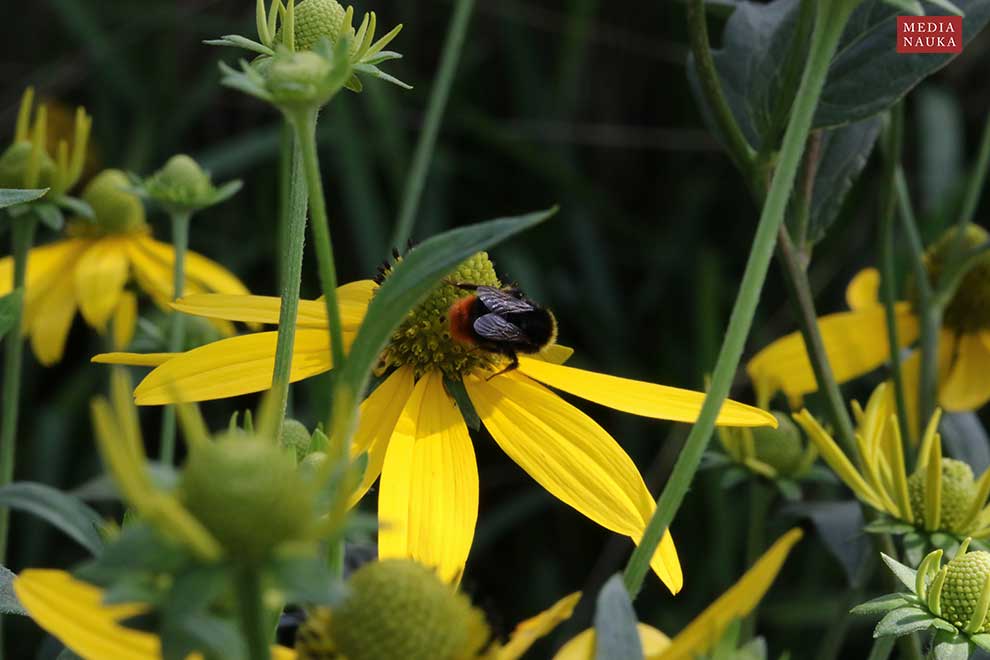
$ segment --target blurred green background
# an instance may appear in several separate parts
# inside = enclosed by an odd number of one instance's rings
[[[741,181],[708,133],[686,83],[684,11],[681,2],[602,3],[595,0],[489,0],[476,7],[413,234],[418,239],[461,224],[561,204],[556,219],[494,251],[500,273],[555,310],[561,325],[560,341],[577,349],[573,365],[700,390],[715,358],[758,215]],[[276,181],[279,117],[264,104],[218,85],[217,61],[235,62],[242,52],[205,46],[201,41],[230,33],[254,35],[254,0],[46,0],[9,7],[0,70],[0,129],[11,136],[20,93],[34,84],[42,98],[86,106],[94,118],[95,164],[148,174],[177,152],[188,152],[212,170],[215,180],[244,179],[246,187],[236,198],[195,219],[190,246],[236,271],[255,293],[275,295]],[[319,132],[340,280],[367,278],[387,253],[403,186],[454,3],[440,0],[355,5],[357,12],[375,9],[383,26],[406,25],[393,47],[406,55],[389,70],[416,88],[411,92],[372,82],[361,95],[343,94],[322,114]],[[545,493],[481,432],[476,440],[482,487],[478,530],[464,585],[501,633],[574,589],[592,592],[625,562],[632,544],[606,532]],[[990,38],[984,33],[958,60],[924,84],[909,103],[908,168],[928,238],[935,234],[958,202],[962,175],[990,103]],[[103,342],[77,320],[62,364],[45,370],[28,356],[17,477],[71,490],[99,472],[87,414],[87,399],[105,388],[108,371],[87,361]],[[705,473],[696,483],[673,527],[687,577],[685,590],[673,598],[653,579],[636,605],[641,618],[673,634],[745,570],[746,489],[724,490],[717,474]],[[846,606],[844,574],[812,534],[796,551],[762,609],[760,632],[769,636],[774,657],[787,647],[799,658],[812,657],[826,625]],[[876,166],[871,162],[829,238],[818,246],[811,271],[821,312],[840,309],[845,281],[859,268],[875,262]],[[655,494],[660,491],[688,428],[626,416],[581,403],[630,452]],[[68,566],[84,557],[83,549],[34,519],[14,514],[11,568]],[[795,328],[782,284],[772,269],[748,352]],[[54,657],[36,627],[23,620],[7,621],[10,658]],[[315,378],[296,388],[295,415],[309,425],[323,417],[326,381]],[[532,654],[539,658],[590,621],[591,605],[586,601],[562,631]],[[215,429],[256,400],[248,398],[203,406]],[[844,658],[865,656],[870,621],[854,624]],[[303,294],[315,298],[319,287],[312,257],[307,253]],[[157,433],[159,410],[142,412],[147,437]],[[767,534],[772,540],[794,522],[776,515]],[[734,397],[752,402],[752,393],[741,373]],[[168,241],[167,221],[152,214],[156,235]],[[836,494],[819,486],[807,494],[828,498]],[[716,41],[722,23],[716,12],[711,25]],[[862,398],[869,385],[844,388]],[[374,492],[363,505],[374,511]]]

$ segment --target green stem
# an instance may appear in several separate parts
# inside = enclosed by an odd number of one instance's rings
[[[278,423],[277,434],[281,436],[281,430],[287,407],[292,359],[299,301],[306,225],[307,195],[307,184],[303,172],[302,153],[299,141],[290,139],[291,149],[290,166],[281,173],[288,173],[285,202],[280,219],[280,235],[283,239],[280,255],[280,288],[281,302],[272,385],[273,394],[277,399],[277,415]]]
[[[4,361],[3,398],[0,407],[0,488],[12,482],[14,470],[23,354],[23,342],[20,330],[24,298],[15,313],[15,321],[6,338]],[[11,227],[12,250],[14,267],[13,290],[24,289],[28,255],[33,242],[37,221],[34,213],[28,213],[18,218],[8,217]],[[3,506],[0,510],[0,565],[6,565],[8,541],[9,509]]]
[[[917,633],[897,638],[897,643],[900,649],[901,657],[905,660],[922,660],[922,654],[920,642]],[[881,552],[895,559],[900,558],[890,533],[877,534],[877,541]],[[894,574],[888,570],[882,570],[883,578],[886,584],[886,590],[890,592],[904,592],[904,586]]]
[[[437,140],[439,130],[460,58],[474,6],[474,0],[458,0],[448,28],[436,81],[431,91],[422,132],[416,148],[410,172],[405,184],[393,242],[394,247],[401,249],[410,239],[419,205]]]
[[[754,476],[749,479],[749,508],[746,549],[745,568],[747,569],[753,565],[765,549],[766,543],[766,525],[771,506],[773,502],[774,492],[771,486],[764,484],[760,478]],[[755,606],[750,614],[743,621],[740,636],[740,645],[753,638],[755,632],[757,620],[757,610]]]
[[[872,646],[867,660],[887,660],[892,652],[896,639],[892,635],[875,639]]]
[[[242,568],[237,573],[235,585],[237,600],[237,607],[242,636],[246,644],[248,660],[270,660],[271,656],[261,583],[261,573],[254,568]]]
[[[941,328],[942,315],[940,307],[935,303],[934,296],[924,261],[924,250],[918,230],[903,170],[900,164],[895,164],[895,185],[901,222],[910,250],[911,264],[916,285],[918,299],[917,310],[920,320],[921,367],[918,397],[919,401],[919,434],[934,411],[937,399],[937,380],[938,340]]]
[[[171,214],[173,246],[175,256],[173,274],[173,287],[174,301],[183,296],[185,285],[185,262],[188,245],[189,229],[191,214],[187,212]],[[160,461],[167,465],[174,464],[176,436],[176,412],[174,406],[167,406],[163,412],[161,431]],[[170,319],[169,351],[174,353],[182,351],[185,340],[185,314],[173,309]]]
[[[781,226],[830,63],[855,1],[819,2],[809,56],[784,138],[778,166],[763,208],[747,264],[708,392],[698,418],[688,437],[641,541],[629,561],[624,574],[625,585],[633,598],[638,593],[649,568],[649,563],[664,533],[672,521],[698,468],[741,358],[773,253],[778,232]]]
[[[344,363],[344,351],[339,308],[337,302],[337,279],[333,248],[331,240],[323,186],[318,157],[315,131],[318,111],[314,108],[296,113],[292,118],[296,139],[301,148],[303,164],[312,217],[311,225],[320,278],[327,312],[329,327],[332,365],[338,368]],[[349,447],[345,447],[344,456],[349,455]],[[327,428],[333,428],[328,422]]]
[[[816,315],[810,284],[805,270],[800,263],[796,250],[785,227],[781,227],[778,238],[778,254],[784,268],[785,278],[791,291],[791,297],[797,308],[797,316],[809,359],[816,377],[820,393],[824,394],[830,419],[835,428],[837,437],[848,455],[855,457],[858,453],[853,425],[837,382],[832,371]]]
[[[898,420],[903,436],[906,456],[912,456],[917,429],[910,427],[907,415],[906,399],[901,364],[899,334],[896,321],[895,306],[897,295],[894,238],[894,222],[897,206],[896,175],[896,165],[900,162],[903,130],[903,106],[899,103],[890,113],[890,120],[882,139],[885,146],[886,160],[884,168],[884,195],[882,200],[879,237],[880,248],[881,281],[880,294],[884,305],[892,376],[894,386]]]
[[[721,85],[711,52],[708,35],[704,0],[689,0],[687,7],[687,19],[692,53],[703,93],[711,109],[713,118],[724,140],[728,154],[738,169],[745,175],[750,174],[755,153],[743,134],[722,92]]]
[[[963,206],[959,220],[960,229],[962,229],[973,220],[990,166],[990,113],[988,113],[981,140],[976,163],[968,181]]]

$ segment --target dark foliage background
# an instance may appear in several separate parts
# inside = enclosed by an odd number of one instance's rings
[[[708,133],[686,83],[684,10],[681,2],[602,3],[596,0],[485,0],[478,2],[414,233],[419,238],[459,224],[561,204],[555,220],[495,251],[499,271],[555,310],[561,322],[561,341],[575,347],[578,366],[700,389],[718,348],[758,215],[741,181]],[[9,7],[0,66],[0,127],[11,134],[22,88],[34,84],[42,97],[86,106],[93,116],[97,164],[150,173],[176,152],[189,152],[210,168],[218,181],[241,177],[247,186],[236,198],[194,221],[192,247],[233,269],[256,293],[275,294],[277,116],[262,104],[218,85],[217,61],[236,62],[239,52],[204,46],[201,40],[229,33],[254,34],[253,0],[48,0]],[[370,83],[364,94],[340,96],[321,117],[322,156],[341,280],[368,277],[387,252],[403,185],[453,5],[445,0],[381,1],[355,10],[376,9],[382,25],[406,24],[394,47],[407,56],[393,70],[416,88],[412,92]],[[626,560],[632,544],[610,535],[546,494],[480,433],[476,442],[482,489],[478,532],[464,584],[503,632],[571,590],[592,592]],[[990,41],[984,33],[957,61],[922,85],[909,104],[908,166],[928,237],[934,235],[958,200],[962,167],[971,157],[990,99]],[[72,489],[100,471],[88,422],[87,399],[106,388],[107,371],[87,361],[102,343],[78,320],[62,364],[45,370],[28,357],[17,477]],[[683,559],[687,588],[673,598],[653,579],[637,606],[641,618],[673,634],[745,570],[746,487],[727,491],[707,472],[695,485],[673,528]],[[760,631],[770,638],[774,657],[788,647],[797,658],[811,657],[831,619],[847,606],[843,573],[812,534],[797,550],[762,609]],[[857,269],[875,261],[876,167],[871,164],[849,198],[841,219],[816,252],[812,270],[820,311],[838,310],[845,282]],[[655,494],[666,479],[687,427],[633,418],[581,404],[619,440],[641,468]],[[14,514],[11,568],[70,566],[84,551],[34,519]],[[749,351],[794,328],[782,283],[771,273]],[[322,417],[326,381],[315,379],[296,389],[295,415],[310,425]],[[34,658],[40,633],[25,620],[7,622],[12,658]],[[590,621],[591,608],[587,601],[560,634],[532,655],[540,657]],[[215,428],[252,399],[203,406]],[[857,622],[844,657],[865,656],[869,622]],[[303,294],[317,296],[317,275],[308,255]],[[142,412],[149,437],[158,429],[158,409]],[[793,523],[779,516],[771,522],[770,539]],[[734,397],[751,402],[752,393],[741,376]],[[156,235],[168,240],[165,218],[152,215]],[[711,25],[716,39],[722,23],[716,12]],[[866,384],[845,389],[862,397]],[[835,497],[820,487],[808,495]],[[38,657],[54,657],[49,642]]]

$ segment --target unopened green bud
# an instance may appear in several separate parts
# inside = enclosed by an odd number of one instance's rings
[[[302,51],[289,54],[278,54],[269,65],[266,74],[266,87],[277,105],[290,107],[294,106],[321,105],[325,100],[324,87],[333,67],[327,59],[318,53],[310,51]]]
[[[308,482],[298,478],[295,455],[265,440],[230,436],[216,442],[193,447],[182,474],[179,490],[182,501],[189,510],[220,542],[231,557],[248,564],[260,563],[281,543],[308,539],[314,520],[314,493]]]
[[[109,169],[100,173],[88,184],[83,193],[82,198],[93,210],[96,226],[105,233],[127,233],[141,229],[146,226],[144,206],[139,198],[129,191],[130,183],[127,176],[121,170]]]
[[[411,560],[390,559],[367,564],[354,573],[349,582],[349,593],[344,602],[327,616],[315,617],[313,621],[329,628],[329,635],[300,635],[303,640],[329,638],[338,653],[349,660],[379,660],[383,658],[401,658],[405,660],[457,660],[475,658],[488,639],[489,631],[482,614],[472,606],[467,597],[439,579],[433,571]],[[304,646],[296,645],[300,660],[313,660],[320,657]]]
[[[148,179],[146,186],[149,196],[163,203],[194,207],[206,206],[215,192],[209,175],[189,156],[182,154],[172,157],[158,172]]]
[[[945,309],[944,318],[945,325],[960,332],[970,332],[979,330],[990,329],[990,253],[985,253],[978,257],[976,263],[963,277],[953,297]],[[951,259],[960,259],[965,253],[986,243],[990,238],[986,230],[974,224],[968,224],[959,240],[959,231],[954,228],[946,232],[926,251],[925,264],[931,281],[937,286]],[[912,285],[908,290],[916,293],[916,287]],[[916,294],[911,297],[917,298]]]
[[[940,528],[945,531],[956,533],[963,533],[970,506],[977,493],[977,487],[971,467],[963,461],[943,457],[941,474],[940,519]],[[922,524],[925,518],[925,501],[927,486],[927,470],[919,469],[908,479],[908,487],[911,506],[916,523]]]
[[[27,188],[27,173],[34,148],[31,142],[18,142],[11,145],[0,157],[0,188]],[[38,154],[39,162],[39,175],[37,187],[50,187],[56,170],[55,163],[43,148]]]
[[[302,461],[306,457],[311,441],[311,434],[301,422],[293,419],[284,419],[281,440],[282,446],[294,452],[298,461]]]
[[[762,427],[752,429],[756,458],[772,467],[779,473],[786,476],[794,474],[801,466],[804,455],[804,448],[800,430],[787,414],[776,411],[772,411],[778,422],[778,428]]]
[[[294,19],[295,23],[294,42],[295,48],[299,51],[310,50],[320,40],[326,38],[332,45],[336,44],[342,29],[345,13],[344,7],[335,0],[304,0],[294,7]],[[276,43],[282,43],[281,27],[274,38]]]
[[[941,603],[942,617],[960,628],[966,626],[975,611],[987,580],[990,575],[990,553],[983,551],[971,551],[957,557],[948,563],[946,575],[941,594]],[[986,617],[974,632],[989,632],[990,628]]]

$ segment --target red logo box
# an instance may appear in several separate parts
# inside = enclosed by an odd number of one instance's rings
[[[958,53],[962,52],[963,42],[962,16],[897,16],[897,36],[896,53]]]

